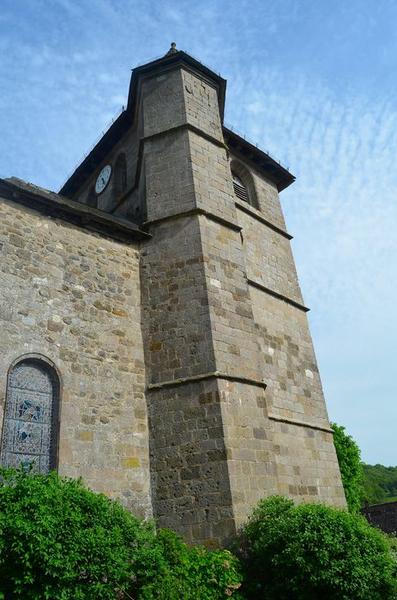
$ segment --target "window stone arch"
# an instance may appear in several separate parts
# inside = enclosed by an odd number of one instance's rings
[[[0,454],[0,462],[4,466],[17,468],[21,466],[28,469],[31,464],[34,472],[47,473],[57,467],[58,427],[60,391],[60,382],[55,368],[45,358],[27,357],[19,359],[11,368],[8,375],[5,407]]]
[[[247,168],[241,163],[239,161],[233,160],[230,166],[232,175],[234,192],[237,198],[246,202],[255,208],[259,210],[259,204],[257,198],[254,182],[252,176]]]
[[[114,169],[114,174],[113,195],[115,201],[119,200],[122,195],[126,190],[127,186],[127,165],[125,153],[121,152],[117,157]]]

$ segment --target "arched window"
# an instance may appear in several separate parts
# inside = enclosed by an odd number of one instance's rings
[[[247,189],[245,185],[239,176],[234,172],[232,172],[233,182],[234,191],[236,196],[242,200],[249,202],[248,190]]]
[[[236,197],[245,202],[258,209],[259,207],[256,196],[254,184],[251,176],[247,168],[236,160],[231,163],[231,171],[232,175],[234,192]]]
[[[59,398],[59,380],[55,369],[45,361],[37,358],[26,358],[17,363],[10,371],[8,378],[0,457],[0,461],[3,466],[30,468],[30,464],[35,472],[46,473],[56,468],[57,458],[58,432]]]
[[[114,200],[119,200],[122,195],[125,191],[127,187],[127,168],[126,157],[124,153],[120,153],[117,158],[114,169],[114,189],[113,187],[114,195]]]
[[[94,187],[91,187],[87,197],[87,205],[91,207],[97,208],[98,200],[97,195],[95,192],[95,191]]]

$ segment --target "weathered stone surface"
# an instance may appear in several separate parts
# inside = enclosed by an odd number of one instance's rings
[[[139,248],[126,246],[79,229],[7,201],[0,201],[0,236],[3,246],[0,264],[0,323],[2,333],[0,343],[0,379],[1,417],[3,411],[8,368],[19,357],[32,354],[49,357],[56,366],[62,381],[58,464],[60,474],[81,478],[92,488],[118,498],[127,506],[144,515],[151,515],[150,485],[142,339],[140,329]],[[21,257],[15,239],[21,240],[28,253]]]

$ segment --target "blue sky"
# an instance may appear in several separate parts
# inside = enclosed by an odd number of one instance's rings
[[[286,164],[297,177],[297,182],[281,195],[289,231],[295,236],[293,247],[305,301],[312,309],[309,317],[331,420],[344,425],[361,446],[363,458],[370,463],[397,464],[396,424],[397,412],[395,385],[396,366],[397,218],[397,38],[395,31],[397,4],[394,0],[276,0],[182,2],[178,0],[155,2],[111,0],[1,0],[0,15],[0,177],[17,176],[56,191],[126,102],[131,68],[165,53],[172,41],[228,79],[226,122]]]

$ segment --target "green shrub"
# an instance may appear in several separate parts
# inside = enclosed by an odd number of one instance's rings
[[[245,571],[245,583],[242,590],[248,599],[285,600],[388,600],[396,597],[396,564],[383,534],[369,525],[363,517],[323,505],[303,504],[295,507],[292,501],[279,497],[273,497],[260,502],[244,529],[240,549]]]
[[[240,580],[237,559],[226,551],[209,552],[202,548],[189,548],[173,532],[161,531],[156,534],[153,525],[136,519],[118,503],[84,488],[79,481],[59,478],[56,474],[38,475],[3,469],[0,473],[0,599],[11,600],[25,599],[88,600],[117,599],[152,600],[206,600],[237,596]]]
[[[238,559],[227,550],[209,551],[202,547],[188,547],[174,532],[167,530],[159,530],[157,540],[163,559],[158,571],[156,578],[143,587],[138,599],[143,600],[219,600],[230,597],[234,599],[241,598],[238,591],[241,585],[241,577]]]
[[[390,549],[392,555],[395,561],[397,562],[397,539],[396,534],[384,534],[385,539]]]
[[[116,503],[99,494],[95,494],[84,488],[79,481],[62,479],[54,473],[47,475],[26,474],[21,471],[0,470],[0,597],[6,598],[43,599],[114,599],[116,592],[129,589],[136,578],[136,569],[146,557],[147,562],[156,562],[155,534],[152,525],[141,522]]]

